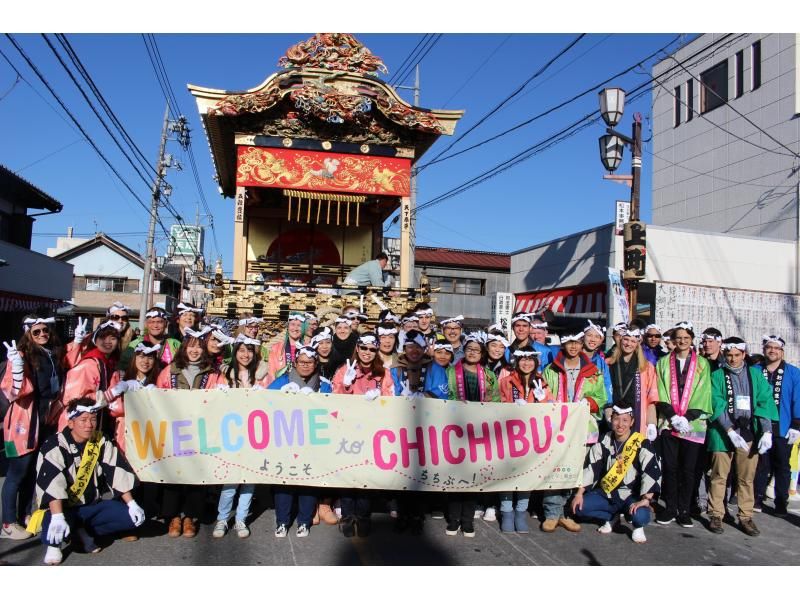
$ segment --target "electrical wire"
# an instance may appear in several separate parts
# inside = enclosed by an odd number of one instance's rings
[[[467,78],[464,82],[441,106],[445,109],[451,101],[461,92],[494,56],[507,42],[512,36],[512,34],[508,34],[492,52],[487,57]]]
[[[401,64],[395,72],[395,74],[386,82],[390,85],[394,85],[398,75],[405,67],[407,63],[411,58],[417,51],[420,46],[425,42],[430,34],[425,33],[422,37],[417,44],[401,63]]]
[[[423,46],[423,48],[417,56],[415,56],[411,63],[406,68],[405,72],[398,75],[398,78],[396,86],[401,86],[413,71],[414,67],[419,64],[428,54],[438,42],[444,34],[436,34],[436,36],[431,38],[430,42],[427,46]]]

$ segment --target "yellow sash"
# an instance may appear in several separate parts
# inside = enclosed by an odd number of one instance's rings
[[[643,435],[634,431],[626,442],[621,452],[617,457],[616,463],[605,475],[600,482],[601,489],[608,495],[622,482],[627,472],[631,466],[644,439]]]
[[[75,480],[68,490],[68,506],[72,507],[80,504],[80,500],[86,489],[91,479],[99,458],[103,441],[103,437],[101,431],[95,431],[90,439],[85,446]],[[29,533],[38,534],[41,530],[42,525],[46,509],[39,509],[32,514],[26,529]]]

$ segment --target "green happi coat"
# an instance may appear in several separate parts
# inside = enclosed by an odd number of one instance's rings
[[[707,420],[712,414],[710,366],[708,360],[697,354],[697,364],[690,395],[687,410],[697,410],[702,412],[699,418],[689,421],[692,430],[687,434],[681,434],[680,437],[695,442],[704,443],[707,427]],[[658,360],[656,368],[659,402],[671,405],[670,391],[671,383],[671,364],[672,353]],[[672,429],[669,419],[659,419],[658,430]]]
[[[707,434],[707,451],[712,452],[734,452],[735,448],[719,421],[720,416],[728,409],[728,396],[725,372],[725,368],[720,368],[711,375],[712,391],[713,413],[710,418],[710,423]],[[758,417],[778,421],[779,415],[773,399],[772,389],[760,370],[754,367],[747,367],[750,384],[753,429],[755,433],[755,445],[764,431],[760,429]]]
[[[500,402],[499,384],[495,375],[487,366],[477,366],[482,367],[485,375],[485,396],[482,402]],[[446,371],[448,382],[448,400],[459,400],[457,386],[455,366],[449,365]]]

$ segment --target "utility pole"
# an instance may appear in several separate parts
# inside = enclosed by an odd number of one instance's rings
[[[415,214],[416,202],[416,167],[412,167],[410,179],[410,192],[408,197],[401,198],[400,230],[400,286],[405,287],[415,287],[414,269],[415,235],[415,226],[416,218]],[[414,92],[414,105],[418,106],[420,102],[420,67],[417,63],[415,70],[415,83],[413,88]],[[410,88],[399,86],[397,88],[409,89]]]
[[[152,275],[154,256],[154,239],[161,188],[165,174],[164,156],[166,145],[169,120],[169,105],[165,111],[160,144],[156,166],[156,176],[153,183],[152,194],[152,200],[142,283],[139,323],[140,327],[144,332],[145,316],[149,305],[152,287]]]

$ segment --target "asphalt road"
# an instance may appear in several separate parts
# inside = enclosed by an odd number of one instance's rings
[[[258,506],[269,502],[262,500],[255,504],[250,538],[242,539],[229,532],[223,539],[212,539],[213,513],[206,519],[195,539],[167,538],[163,524],[150,521],[137,542],[115,541],[98,554],[83,554],[66,550],[63,566],[103,565],[397,565],[797,565],[800,561],[800,501],[790,501],[790,515],[784,520],[771,515],[771,501],[767,501],[764,513],[755,513],[755,521],[763,533],[752,539],[728,523],[723,535],[714,535],[704,527],[705,518],[696,519],[694,528],[682,528],[675,524],[660,526],[654,523],[646,528],[648,543],[636,546],[630,539],[631,528],[628,524],[617,525],[614,533],[604,536],[595,532],[597,525],[585,524],[581,533],[572,534],[560,528],[550,535],[541,532],[535,519],[530,519],[531,534],[502,534],[498,524],[476,520],[476,538],[446,537],[444,520],[426,520],[423,535],[398,534],[393,531],[393,520],[384,512],[373,514],[373,533],[367,538],[344,539],[337,526],[315,525],[307,538],[296,538],[294,526],[286,538],[274,538],[274,512]],[[18,542],[0,539],[0,561],[10,565],[39,565],[45,551],[37,539]]]

